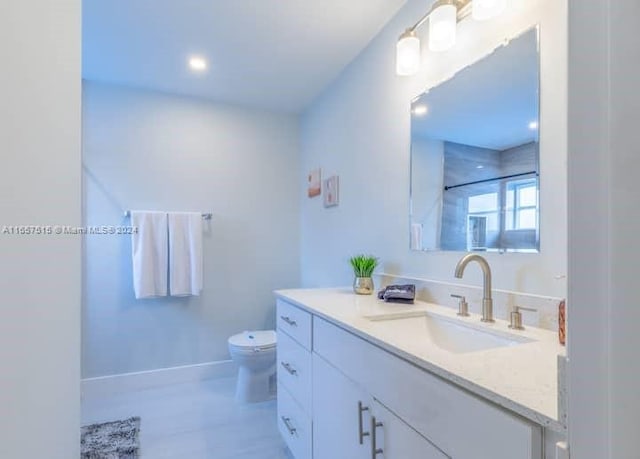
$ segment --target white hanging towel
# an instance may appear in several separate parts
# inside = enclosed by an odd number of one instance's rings
[[[174,212],[168,214],[169,236],[169,269],[170,295],[177,296],[200,295],[203,285],[202,222],[202,214],[194,212]]]
[[[132,234],[133,281],[135,294],[137,299],[167,296],[168,250],[168,235],[167,216],[166,212],[131,211],[131,225],[138,230]]]

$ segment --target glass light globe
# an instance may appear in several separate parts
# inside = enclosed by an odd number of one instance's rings
[[[456,41],[457,13],[457,9],[455,5],[446,4],[440,6],[433,10],[429,17],[429,49],[436,52],[445,51],[449,49],[455,45]]]
[[[420,64],[420,41],[415,32],[409,29],[399,37],[396,47],[396,71],[398,75],[405,76],[415,75],[418,72]]]

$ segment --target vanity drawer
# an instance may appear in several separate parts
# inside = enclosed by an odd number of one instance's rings
[[[542,459],[542,435],[540,427],[526,420],[463,390],[444,380],[326,321],[315,317],[314,322],[314,351],[330,362],[350,378],[367,389],[377,399],[396,415],[435,445],[447,455],[456,459]]]
[[[305,413],[286,389],[278,384],[278,427],[282,437],[291,451],[295,459],[311,459],[312,451],[312,422],[310,417]]]
[[[311,415],[312,383],[312,374],[311,353],[283,332],[278,335],[277,362],[278,386],[283,385],[307,413]]]
[[[311,314],[297,307],[282,300],[277,299],[277,329],[287,334],[298,342],[305,348],[310,351],[311,349],[312,318]]]

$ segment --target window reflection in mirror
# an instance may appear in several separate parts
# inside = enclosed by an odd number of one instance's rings
[[[538,31],[536,27],[510,41],[485,58],[466,68],[452,78],[417,98],[412,102],[411,145],[411,247],[416,250],[495,251],[537,252],[539,248],[539,76]]]

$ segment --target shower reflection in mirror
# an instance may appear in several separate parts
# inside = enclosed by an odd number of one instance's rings
[[[492,54],[459,72],[454,77],[416,98],[411,105],[411,248],[417,250],[485,251],[539,252],[539,222],[540,216],[539,191],[539,86],[538,29],[534,28],[495,50]]]

